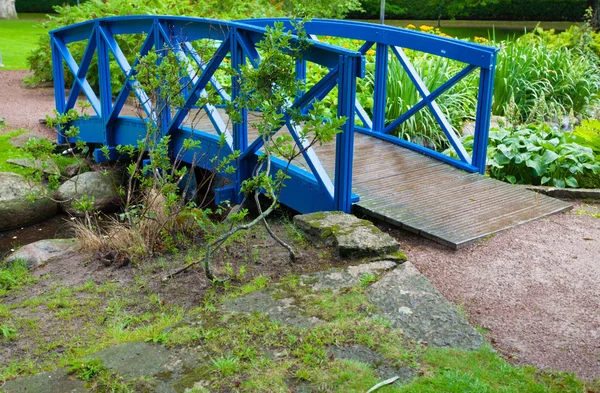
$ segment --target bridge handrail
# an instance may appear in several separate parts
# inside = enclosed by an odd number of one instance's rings
[[[74,107],[81,92],[87,97],[96,115],[78,121],[83,141],[108,145],[111,159],[116,156],[116,144],[136,143],[143,122],[120,115],[129,94],[133,91],[150,117],[150,108],[144,106],[147,96],[134,80],[137,59],[130,65],[115,37],[121,34],[138,34],[145,35],[139,56],[143,56],[151,50],[161,51],[173,50],[179,60],[190,54],[202,71],[198,76],[188,70],[191,87],[186,90],[185,105],[173,114],[167,108],[162,129],[174,134],[173,140],[175,144],[186,135],[215,144],[214,136],[201,131],[191,130],[181,124],[189,111],[204,94],[208,83],[215,84],[214,75],[226,57],[230,56],[232,68],[239,70],[248,58],[255,67],[261,58],[255,45],[265,36],[266,28],[242,23],[179,16],[123,16],[96,19],[50,31],[53,63],[56,109],[63,114]],[[312,173],[304,174],[294,168],[295,173],[303,182],[316,183],[324,200],[314,202],[303,201],[304,211],[318,205],[320,210],[334,210],[351,211],[351,181],[354,132],[353,112],[357,78],[363,74],[363,58],[361,53],[315,41],[301,52],[303,59],[326,67],[331,70],[321,81],[295,100],[294,104],[298,109],[307,110],[315,99],[322,99],[334,86],[338,86],[338,116],[349,118],[336,138],[336,156],[335,175],[333,182],[311,148],[303,154]],[[230,195],[237,200],[242,181],[249,176],[249,166],[259,153],[262,137],[249,144],[247,111],[242,112],[242,123],[234,123],[230,134],[216,108],[206,104],[204,108],[219,134],[226,134],[229,151],[237,150],[242,153],[237,165],[234,190]],[[192,41],[206,38],[221,42],[213,58],[205,64],[190,51]],[[114,102],[111,87],[111,54],[126,78]],[[99,98],[86,78],[94,54],[98,58]],[[75,59],[69,49],[68,44],[84,40],[88,42],[80,63]],[[63,63],[75,79],[67,100],[65,89],[65,77]],[[239,86],[235,83],[237,76],[232,75],[231,92],[232,101],[239,93]],[[296,127],[287,123],[290,133],[297,143],[302,143]],[[96,159],[103,160],[103,155],[98,148],[95,152]],[[297,42],[298,37],[292,36],[291,43]],[[302,199],[296,191],[294,198]]]
[[[493,87],[497,48],[412,30],[370,23],[340,20],[313,19],[304,23],[303,27],[309,36],[328,36],[365,41],[359,51],[364,54],[376,45],[376,56],[374,78],[373,114],[371,119],[358,101],[356,101],[356,114],[365,126],[356,128],[357,131],[407,147],[468,171],[484,173],[486,168],[486,156]],[[480,69],[478,105],[476,110],[474,145],[471,158],[463,146],[458,136],[434,100],[475,70]],[[388,134],[425,106],[429,108],[457,154],[458,160],[426,147],[390,135]],[[386,125],[387,75],[389,64],[388,53],[389,49],[399,61],[423,99],[395,120]],[[403,48],[426,53],[465,63],[466,67],[433,92],[429,91],[408,58],[404,53]],[[243,23],[264,27],[280,22],[293,31],[295,26],[289,19],[281,18],[258,19],[242,20]]]

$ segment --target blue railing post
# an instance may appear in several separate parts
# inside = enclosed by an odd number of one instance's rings
[[[96,33],[98,68],[98,72],[100,95],[101,111],[100,116],[105,127],[103,127],[103,141],[104,145],[111,147],[115,145],[114,138],[113,126],[108,126],[107,123],[109,117],[112,111],[112,91],[111,86],[110,63],[109,51],[108,46],[98,27],[100,23],[96,22]]]
[[[248,113],[246,108],[241,108],[241,122],[232,124],[233,134],[233,149],[242,152],[248,148]],[[231,31],[230,49],[231,67],[239,72],[245,62],[245,58],[238,34],[237,28],[233,27]],[[235,179],[235,202],[241,202],[243,198],[241,194],[241,188],[242,182],[251,176],[250,171],[250,165],[247,159],[238,158],[237,169]],[[234,102],[240,93],[240,77],[233,75],[231,82],[231,100]]]
[[[51,44],[52,61],[53,71],[53,80],[55,96],[55,101],[56,109],[59,114],[64,114],[66,102],[65,89],[65,78],[62,60],[62,56],[55,43],[55,37],[52,33],[50,36]],[[66,143],[67,141],[64,135],[64,130],[58,128],[58,143]]]
[[[476,114],[476,119],[472,157],[472,165],[476,167],[480,174],[484,174],[486,170],[487,149],[491,114],[491,108],[493,96],[493,88],[496,60],[496,54],[492,54],[490,67],[486,68],[482,67],[480,71],[480,77],[478,97],[478,104]]]
[[[339,71],[338,82],[338,106],[337,111],[338,117],[346,117],[347,121],[342,128],[342,132],[337,134],[336,139],[336,153],[334,187],[334,209],[348,213],[351,213],[353,152],[354,146],[354,124],[356,89],[356,79],[360,58],[354,58],[340,54],[338,67]]]
[[[388,45],[377,42],[376,47],[375,74],[374,91],[373,118],[373,123],[372,130],[378,132],[383,132],[385,125],[385,116],[387,101],[387,89],[388,67]]]

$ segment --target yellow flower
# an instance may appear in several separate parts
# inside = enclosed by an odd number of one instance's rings
[[[359,42],[359,41],[355,39],[354,41],[353,39],[353,43],[355,44],[358,44]]]
[[[371,49],[367,51],[366,54],[370,56],[376,55],[375,54],[375,50]]]
[[[425,25],[422,25],[418,28],[422,31],[426,32],[430,31],[434,29],[434,27]]]
[[[343,44],[344,48],[348,48],[349,47],[348,43],[345,43]]]
[[[413,24],[409,24],[405,27],[408,29],[414,29],[416,28]]]

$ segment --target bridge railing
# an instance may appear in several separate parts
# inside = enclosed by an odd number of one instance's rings
[[[363,125],[356,127],[356,131],[406,147],[471,172],[484,173],[486,168],[486,156],[493,90],[493,83],[497,49],[492,47],[410,30],[368,23],[314,19],[303,25],[307,33],[315,39],[320,36],[347,38],[360,43],[359,52],[364,55],[374,47],[375,55],[373,102],[372,108],[364,108],[359,101],[355,99],[355,114]],[[448,91],[479,68],[479,81],[475,122],[474,142],[471,155],[460,142],[460,136],[453,127],[436,101],[443,94]],[[394,130],[424,108],[428,108],[439,125],[455,153],[456,159],[429,148],[391,135]],[[394,58],[399,62],[420,95],[420,101],[395,119],[386,119],[388,74],[390,63]],[[465,67],[431,92],[404,49],[422,52],[463,63]],[[293,29],[293,25],[287,19],[252,19],[243,22],[259,26],[269,26],[277,21],[286,23],[287,29]]]
[[[213,157],[239,151],[240,155],[233,180],[234,185],[220,190],[222,198],[238,200],[241,183],[250,176],[251,170],[261,152],[262,137],[249,141],[247,111],[242,111],[242,122],[230,125],[215,107],[207,103],[202,106],[217,134],[186,126],[185,119],[210,88],[216,90],[224,101],[233,100],[239,93],[235,75],[231,76],[231,84],[228,92],[219,85],[216,73],[227,66],[225,59],[229,59],[231,67],[239,71],[248,62],[255,66],[261,61],[257,45],[266,33],[265,28],[238,22],[229,22],[183,17],[141,16],[129,16],[98,19],[50,31],[52,52],[56,108],[61,114],[73,109],[81,95],[86,97],[93,111],[91,116],[82,117],[74,124],[80,128],[78,138],[86,142],[108,147],[108,160],[117,159],[117,145],[135,144],[145,137],[146,127],[142,119],[123,115],[127,100],[133,92],[148,119],[154,119],[148,92],[143,91],[136,79],[136,66],[140,58],[152,51],[162,52],[172,51],[182,64],[188,64],[187,76],[181,80],[185,104],[177,108],[167,108],[161,129],[172,137],[172,151],[179,151],[185,140],[191,138],[201,141],[200,153]],[[328,69],[327,74],[294,101],[292,105],[297,110],[307,110],[337,86],[337,116],[349,118],[336,138],[335,172],[332,180],[311,147],[303,155],[310,171],[293,166],[289,170],[290,177],[281,194],[281,201],[299,211],[336,210],[350,212],[352,200],[352,171],[356,80],[364,74],[362,53],[320,43],[315,41],[302,52],[302,62],[312,62]],[[136,60],[129,62],[120,45],[117,36],[132,35],[143,38]],[[194,48],[194,41],[207,39],[215,42],[214,53],[208,60],[201,57]],[[297,127],[288,120],[284,126],[299,146],[305,144]],[[111,78],[116,66],[125,79],[118,92],[111,89]],[[68,45],[76,42],[82,43],[86,46],[80,61],[76,60]],[[89,76],[93,58],[97,60],[98,90],[92,87]],[[273,157],[273,171],[285,168],[285,163]],[[73,83],[68,92],[65,88],[65,71],[72,76]],[[105,153],[97,148],[94,152],[96,160],[106,160]],[[190,164],[197,152],[188,152],[182,159]],[[223,135],[227,146],[222,150],[220,143]],[[301,77],[302,66],[297,71]],[[59,131],[59,139],[65,140]],[[184,60],[192,58],[191,64]]]

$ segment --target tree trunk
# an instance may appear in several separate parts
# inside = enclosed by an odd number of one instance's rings
[[[15,0],[0,0],[0,19],[17,19],[17,13],[15,7]]]

